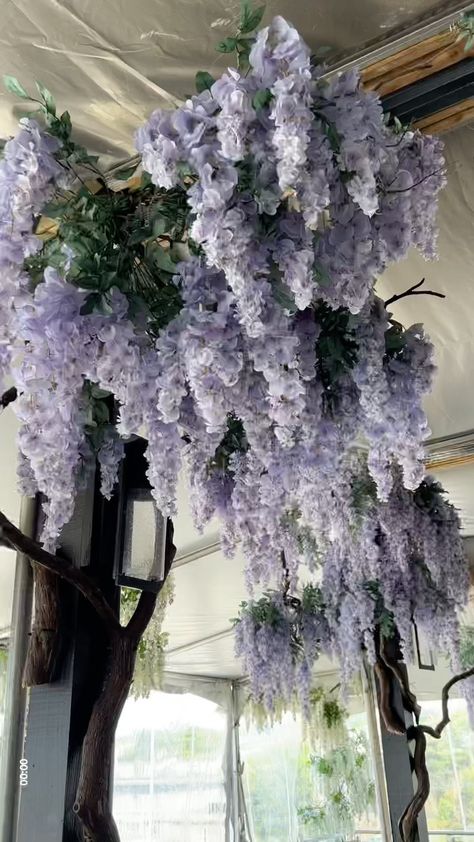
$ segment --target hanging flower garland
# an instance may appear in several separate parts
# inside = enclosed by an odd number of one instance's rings
[[[75,494],[97,457],[105,496],[112,494],[126,437],[136,433],[147,436],[148,476],[161,513],[175,514],[177,477],[185,465],[196,524],[202,528],[215,513],[221,518],[223,548],[230,555],[239,543],[247,559],[247,582],[251,593],[263,586],[275,590],[243,607],[236,640],[255,692],[271,708],[276,698],[289,698],[296,688],[307,705],[312,665],[321,650],[339,657],[345,681],[360,664],[363,649],[374,659],[374,634],[396,625],[408,655],[413,618],[457,662],[459,645],[457,610],[465,604],[468,585],[456,514],[434,482],[424,479],[422,442],[429,432],[421,404],[433,377],[432,348],[419,324],[404,330],[374,291],[376,276],[414,246],[427,258],[435,257],[437,196],[446,179],[440,141],[388,123],[377,95],[363,90],[356,70],[327,78],[294,28],[280,16],[254,36],[263,13],[244,4],[239,33],[219,45],[223,52],[238,51],[240,70],[230,69],[219,79],[197,74],[199,92],[174,111],[157,110],[136,135],[145,174],[137,188],[115,193],[92,157],[72,140],[69,113],[58,116],[50,93],[39,85],[39,105],[47,129],[25,119],[18,136],[6,144],[0,168],[1,203],[0,238],[1,285],[0,360],[18,390],[20,482],[23,493],[46,495],[43,543],[53,550],[73,509]],[[317,571],[318,581],[293,598],[302,561]],[[8,79],[10,90],[29,98],[16,80]],[[50,219],[50,231],[39,225],[40,214]]]

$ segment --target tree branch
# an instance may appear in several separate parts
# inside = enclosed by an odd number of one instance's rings
[[[421,708],[418,702],[415,694],[411,691],[405,666],[394,658],[389,655],[383,641],[380,646],[380,656],[384,662],[394,675],[399,685],[402,697],[403,705],[408,712],[412,713],[418,723],[421,711]]]
[[[398,713],[393,707],[391,697],[391,682],[392,672],[378,654],[374,669],[377,678],[379,687],[379,708],[386,730],[391,734],[399,736],[404,736],[406,732],[405,725]]]
[[[384,305],[386,309],[395,302],[412,295],[429,295],[445,299],[446,295],[441,293],[429,290],[421,290],[419,289],[425,281],[424,277],[420,281],[402,293],[394,295],[385,301]]]
[[[444,686],[442,690],[442,720],[434,727],[418,724],[407,729],[407,740],[415,740],[415,749],[413,758],[414,770],[417,780],[417,789],[412,799],[406,808],[399,821],[399,830],[403,842],[415,842],[417,834],[417,820],[429,796],[430,790],[430,780],[426,762],[426,734],[436,739],[440,739],[443,731],[450,722],[449,713],[449,692],[455,684],[474,675],[474,667],[452,677]],[[405,704],[405,692],[408,696],[409,707],[419,708],[416,697],[410,690],[407,680],[405,690],[402,689]],[[395,676],[399,678],[396,671]]]
[[[420,178],[417,182],[416,182],[408,187],[391,190],[386,190],[384,191],[386,195],[408,192],[412,190],[434,176],[442,173],[444,171],[440,168]]]
[[[442,705],[442,720],[433,728],[422,724],[420,727],[424,733],[429,735],[436,739],[440,739],[443,731],[450,721],[448,705],[449,703],[449,693],[451,689],[455,684],[472,676],[474,676],[474,666],[452,677],[444,686],[442,690],[442,697],[441,701]]]
[[[117,617],[98,586],[82,571],[64,559],[47,551],[35,540],[25,535],[0,511],[0,538],[11,548],[29,557],[32,561],[49,570],[76,588],[91,604],[103,622],[109,634],[122,628]]]
[[[54,680],[63,641],[62,622],[64,618],[60,588],[61,582],[58,576],[41,566],[33,564],[35,595],[35,606],[33,626],[29,642],[23,676],[23,686],[29,687],[47,684]]]
[[[407,730],[407,740],[415,740],[415,749],[413,758],[414,764],[414,769],[417,780],[417,789],[412,799],[403,813],[399,821],[399,831],[403,842],[415,842],[417,835],[417,823],[418,817],[428,798],[430,791],[430,780],[428,770],[426,764],[426,737],[422,726],[413,726]]]
[[[83,828],[84,838],[88,842],[120,842],[119,833],[111,811],[110,796],[110,787],[115,731],[133,679],[136,655],[136,644],[122,628],[119,633],[112,633],[110,650],[103,687],[94,705],[82,748],[80,775],[73,810],[80,820]]]

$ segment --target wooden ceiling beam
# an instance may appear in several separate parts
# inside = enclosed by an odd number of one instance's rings
[[[466,52],[465,41],[458,41],[458,33],[452,29],[448,31],[428,38],[368,66],[362,70],[362,79],[366,88],[377,92],[382,98],[415,84],[466,59],[474,57],[474,47]],[[418,121],[413,125],[424,132],[438,134],[468,122],[474,119],[474,98],[469,98]]]
[[[458,103],[421,120],[415,121],[414,127],[428,134],[440,134],[470,122],[474,120],[474,98]]]

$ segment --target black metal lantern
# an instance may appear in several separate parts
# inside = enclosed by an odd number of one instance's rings
[[[120,489],[117,550],[116,554],[115,577],[118,585],[144,590],[157,591],[164,577],[165,548],[166,540],[166,520],[158,510],[152,496],[149,483],[146,477],[146,462],[144,456],[146,442],[142,439],[135,439],[126,445],[120,483]]]
[[[416,622],[412,621],[414,632],[415,646],[416,650],[418,667],[421,670],[435,671],[435,666],[432,649],[426,645],[426,642],[422,636],[420,636]]]

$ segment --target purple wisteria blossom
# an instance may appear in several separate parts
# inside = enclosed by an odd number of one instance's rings
[[[446,179],[440,141],[387,125],[378,96],[362,89],[356,70],[324,78],[294,26],[278,16],[256,36],[250,49],[248,74],[232,69],[174,110],[156,110],[135,137],[147,178],[139,198],[111,201],[114,225],[103,229],[113,257],[144,231],[139,247],[98,279],[94,276],[97,254],[87,254],[86,271],[75,240],[59,242],[54,267],[31,259],[49,253],[35,233],[38,216],[64,185],[65,169],[59,142],[29,120],[6,146],[0,169],[0,365],[19,390],[19,482],[24,493],[45,496],[44,545],[54,550],[73,511],[76,490],[85,485],[98,461],[104,496],[113,495],[127,437],[145,436],[149,479],[156,504],[165,517],[176,515],[179,472],[187,472],[191,510],[199,530],[217,515],[225,554],[243,551],[251,600],[243,610],[237,629],[237,649],[249,674],[253,693],[270,708],[297,693],[307,710],[312,669],[321,652],[338,659],[345,684],[366,658],[375,659],[374,631],[396,627],[406,656],[410,656],[413,621],[457,663],[459,651],[458,609],[464,605],[468,585],[457,516],[434,483],[423,478],[423,442],[429,431],[422,404],[433,378],[433,349],[420,324],[402,328],[374,292],[376,276],[415,246],[427,258],[435,257],[437,196]],[[301,565],[306,565],[319,584],[301,588]],[[156,296],[172,305],[152,313]],[[86,220],[101,229],[95,210]]]

